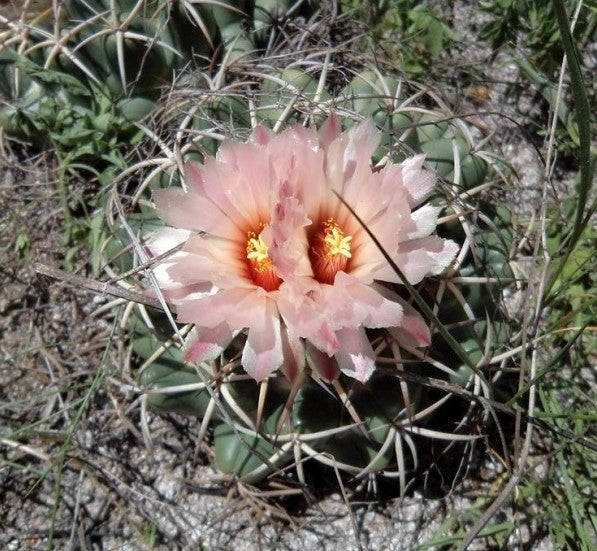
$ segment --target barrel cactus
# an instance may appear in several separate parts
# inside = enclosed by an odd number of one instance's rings
[[[236,60],[248,58],[266,44],[275,24],[291,7],[289,2],[271,2],[267,0],[235,2],[228,1],[208,2],[140,0],[68,0],[38,14],[31,15],[29,20],[10,21],[0,16],[4,28],[0,46],[0,124],[8,134],[39,142],[59,128],[65,116],[71,117],[67,126],[78,124],[97,126],[97,119],[117,118],[121,125],[142,120],[151,113],[159,96],[182,74],[193,68],[217,67],[223,62],[230,64]],[[306,14],[313,8],[306,4],[297,8]]]
[[[202,434],[212,437],[217,469],[252,484],[292,467],[300,481],[305,483],[305,463],[321,464],[361,477],[371,473],[397,478],[403,491],[408,471],[417,465],[417,437],[424,436],[448,440],[470,440],[476,436],[435,430],[428,422],[450,396],[430,394],[415,380],[431,376],[474,393],[492,394],[488,366],[510,340],[510,321],[501,306],[503,293],[514,279],[509,260],[513,241],[507,212],[479,199],[494,158],[476,147],[471,129],[428,97],[374,68],[353,74],[335,95],[331,90],[328,71],[309,72],[299,64],[265,74],[255,90],[254,73],[247,77],[247,93],[239,93],[239,75],[233,88],[182,96],[165,107],[166,115],[179,118],[174,152],[157,160],[133,196],[134,210],[123,219],[111,219],[113,233],[103,252],[112,274],[153,268],[134,283],[175,311],[177,324],[171,314],[142,307],[127,310],[131,347],[142,360],[137,376],[146,404],[155,411],[192,415],[201,419]],[[133,238],[137,255],[124,254]]]

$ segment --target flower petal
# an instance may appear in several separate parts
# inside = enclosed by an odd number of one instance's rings
[[[423,275],[431,274],[436,275],[440,274],[452,262],[459,250],[459,246],[455,242],[435,236],[432,236],[424,238],[410,241],[401,245],[399,256],[423,252],[427,259],[423,261],[423,265],[426,265],[426,270]],[[417,283],[420,279],[412,282]]]
[[[312,369],[314,369],[317,375],[326,382],[331,383],[338,378],[340,371],[336,359],[328,355],[317,348],[307,340],[306,349],[307,358]]]
[[[312,271],[307,252],[308,245],[305,234],[304,227],[310,224],[303,208],[296,197],[288,196],[282,196],[274,208],[270,220],[270,225],[264,228],[261,237],[268,248],[268,254],[275,267],[278,276],[285,280],[305,276],[312,276]]]
[[[305,353],[305,347],[303,341],[289,330],[284,323],[281,326],[282,347],[284,359],[282,367],[284,373],[286,377],[290,382],[294,382],[298,376],[304,369],[306,360]]]
[[[233,221],[210,200],[200,195],[191,192],[187,193],[179,188],[171,188],[167,189],[158,189],[153,192],[153,199],[161,219],[173,226],[187,230],[204,232],[223,237],[228,237],[237,235],[240,229]]]
[[[437,228],[437,219],[442,207],[437,207],[430,205],[424,205],[411,214],[411,218],[416,228],[409,232],[408,239],[417,239],[429,236]]]
[[[164,227],[146,236],[146,244],[152,257],[155,256],[161,255],[175,248],[185,242],[191,234],[191,232],[187,230],[169,227]]]
[[[319,135],[321,145],[325,150],[331,142],[338,138],[341,134],[341,127],[339,119],[336,115],[332,113],[320,128]]]
[[[190,362],[197,362],[210,361],[219,357],[234,337],[234,332],[230,330],[227,324],[223,323],[213,328],[195,327],[189,335],[187,339],[188,344],[185,356],[185,361]]]
[[[343,272],[339,272],[336,276],[333,286],[328,285],[323,288],[326,306],[330,309],[336,308],[333,313],[334,327],[338,328],[362,326],[372,328],[395,326],[400,324],[402,317],[402,307],[397,303],[387,299],[370,286]]]
[[[251,325],[253,309],[261,307],[261,302],[254,289],[234,288],[233,289],[221,290],[212,295],[193,300],[182,301],[177,308],[177,320],[184,323],[194,323],[198,326],[212,328],[226,322],[231,330],[240,330]]]
[[[366,119],[348,131],[348,139],[343,158],[343,165],[342,184],[336,191],[354,208],[358,207],[358,201],[368,201],[367,194],[363,194],[363,190],[372,187],[368,185],[368,179],[372,176],[371,165],[371,158],[381,139],[380,133],[376,131],[374,123],[371,119]],[[339,219],[337,223],[342,223]]]
[[[239,253],[240,246],[232,241],[193,235],[187,241],[182,252],[186,255],[180,257],[176,263],[172,263],[167,271],[171,278],[187,284],[191,284],[200,281],[209,281],[220,288],[244,287],[251,288],[255,287],[254,283],[247,277],[245,260]]]
[[[338,337],[341,343],[341,349],[335,355],[339,368],[343,373],[364,383],[368,380],[375,369],[375,357],[374,352],[368,339],[364,328],[346,328],[338,331]]]
[[[418,155],[406,160],[401,165],[403,183],[409,197],[409,205],[411,208],[419,204],[428,197],[432,190],[437,178],[434,173],[423,169],[424,155]]]
[[[252,140],[256,143],[263,146],[267,145],[273,137],[273,133],[262,125],[258,125],[253,131],[252,136]]]
[[[258,383],[281,366],[284,359],[281,335],[280,320],[274,304],[271,300],[265,299],[265,307],[255,310],[253,321],[249,329],[247,340],[242,355],[242,366]]]
[[[154,257],[162,255],[174,249],[186,241],[190,235],[190,231],[173,228],[165,227],[146,236],[146,249],[150,256]],[[168,268],[187,258],[188,254],[180,251],[174,252],[165,259],[152,265],[152,269],[159,286],[164,290],[183,287],[184,285],[172,278],[168,272]]]
[[[395,256],[395,261],[408,281],[412,284],[419,283],[426,275],[438,275],[452,262],[460,247],[455,242],[434,236],[400,243],[399,253]],[[378,269],[375,274],[376,279],[383,281],[402,283],[401,279],[390,266],[386,264]]]
[[[395,327],[388,327],[389,331],[397,340],[401,344],[417,347],[425,347],[431,345],[431,337],[428,325],[418,311],[410,304],[396,293],[387,287],[379,284],[374,284],[373,287],[382,295],[399,304],[403,311],[403,315],[399,325]]]
[[[319,304],[313,297],[318,298],[319,286],[313,287],[308,291],[302,293],[296,289],[287,285],[283,285],[276,299],[279,312],[287,326],[298,336],[308,340],[319,349],[331,355],[339,349],[339,342],[328,318]]]
[[[217,154],[218,164],[222,174],[227,175],[226,184],[233,183],[230,190],[233,206],[243,213],[258,213],[258,217],[263,219],[257,220],[257,224],[266,221],[275,192],[275,186],[270,186],[269,193],[264,193],[264,182],[274,183],[270,170],[269,150],[255,143],[238,143],[227,139],[220,147]],[[257,227],[253,227],[253,231],[257,231]]]

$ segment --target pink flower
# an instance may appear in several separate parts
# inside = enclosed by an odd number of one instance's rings
[[[156,255],[184,241],[183,249],[155,267],[156,276],[168,299],[177,305],[178,320],[196,324],[186,355],[188,361],[216,359],[238,332],[249,329],[241,360],[246,371],[259,382],[281,366],[291,380],[308,364],[325,380],[332,381],[341,372],[366,382],[375,368],[375,357],[364,328],[394,328],[391,333],[422,347],[430,343],[429,331],[421,317],[395,293],[379,282],[402,283],[364,229],[336,194],[340,194],[377,238],[411,283],[444,270],[457,253],[457,244],[434,236],[439,207],[423,206],[412,212],[429,194],[435,181],[432,174],[422,169],[423,157],[419,155],[400,164],[389,164],[375,172],[369,162],[380,138],[369,120],[342,134],[337,118],[331,117],[318,132],[298,126],[276,135],[259,126],[248,143],[223,142],[216,158],[208,158],[204,165],[189,163],[186,168],[187,189],[156,190],[154,198],[160,217],[174,228],[167,228],[151,237],[150,247]]]

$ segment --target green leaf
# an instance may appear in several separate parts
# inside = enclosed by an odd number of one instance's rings
[[[18,66],[22,68],[26,74],[48,85],[57,85],[67,91],[77,95],[86,96],[90,96],[91,94],[88,88],[83,85],[78,79],[71,75],[62,72],[44,68],[38,65],[31,60],[20,54],[16,57]]]
[[[558,88],[543,75],[526,59],[521,58],[514,60],[522,72],[538,89],[548,103],[555,109],[558,94]],[[578,125],[574,118],[574,114],[567,106],[563,100],[565,98],[560,98],[560,102],[558,108],[558,117],[567,130],[568,134],[577,146],[579,145],[579,134]]]
[[[29,257],[30,249],[30,241],[29,237],[27,233],[22,232],[17,235],[14,246],[14,249],[21,259],[26,259]]]

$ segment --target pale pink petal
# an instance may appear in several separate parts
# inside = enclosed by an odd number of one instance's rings
[[[325,150],[329,145],[329,144],[339,137],[341,134],[341,127],[339,119],[335,114],[331,114],[321,127],[319,133],[321,145]]]
[[[453,261],[460,250],[460,246],[455,242],[451,240],[443,239],[437,237],[435,238],[443,242],[443,246],[438,246],[438,248],[428,252],[436,260],[436,264],[431,273],[437,275],[443,272]]]
[[[412,284],[419,283],[426,275],[438,275],[452,262],[459,249],[458,245],[452,241],[443,239],[436,236],[432,236],[424,238],[405,242],[400,245],[399,251],[395,258],[395,262],[402,271],[407,280]],[[388,264],[376,271],[375,278],[383,281],[401,283],[400,279]]]
[[[400,344],[404,344],[416,347],[425,347],[431,345],[431,337],[428,325],[418,311],[410,304],[396,293],[385,286],[378,284],[374,284],[374,288],[381,294],[391,300],[400,304],[403,311],[403,316],[398,326],[388,328],[391,334],[397,339]]]
[[[296,197],[284,195],[280,197],[279,201],[274,207],[269,225],[262,231],[261,236],[264,242],[268,247],[268,254],[275,266],[278,274],[284,280],[305,276],[312,276],[312,270],[308,255],[308,245],[304,228],[310,224],[303,208]]]
[[[168,252],[185,242],[191,234],[191,231],[168,227],[164,227],[146,236],[146,245],[151,256],[158,256]]]
[[[403,194],[406,190],[403,183],[403,172],[402,165],[390,163],[387,163],[381,170],[379,174],[381,178],[380,183],[380,191],[389,198],[393,197],[397,190]]]
[[[269,190],[264,194],[263,201],[257,203],[247,181],[243,175],[230,166],[210,156],[202,167],[203,189],[202,195],[211,202],[240,228],[246,231],[256,231],[261,223],[266,222],[269,215],[268,209],[263,210],[264,201],[269,203],[270,195]],[[253,144],[248,144],[257,150],[260,147]],[[260,158],[265,154],[260,153]]]
[[[382,250],[386,252],[390,257],[394,257],[399,248],[400,241],[406,238],[406,231],[398,213],[391,215],[386,214],[384,219],[377,219],[368,225],[368,229],[378,242],[377,244],[370,235],[366,232],[364,228],[360,228],[352,233],[353,238],[351,251],[352,255],[350,266],[351,271],[359,267],[363,264],[377,264],[382,261],[385,262]],[[414,229],[414,224],[410,219],[410,212],[409,214],[410,228]]]
[[[171,280],[188,285],[208,281],[221,288],[243,287],[254,288],[254,283],[245,276],[246,263],[239,256],[239,251],[230,245],[233,242],[209,239],[194,234],[189,239],[181,252],[177,254],[175,261],[169,261],[157,267],[165,272]]]
[[[459,247],[455,242],[435,236],[432,236],[406,242],[401,245],[400,254],[405,253],[413,252],[417,250],[424,251],[426,255],[430,258],[432,262],[425,275],[429,274],[436,275],[440,274],[453,260],[459,251]]]
[[[358,201],[367,198],[363,196],[365,190],[373,186],[368,185],[370,180],[376,181],[377,177],[371,170],[371,157],[379,143],[381,136],[375,129],[372,119],[366,119],[348,132],[348,142],[344,154],[343,164],[342,185],[336,190],[355,210],[358,206]]]
[[[325,151],[324,164],[327,191],[334,190],[342,194],[343,186],[344,164],[344,154],[347,144],[347,137],[343,134],[331,142]]]
[[[280,195],[280,199],[294,197],[299,201],[311,216],[315,213],[311,211],[319,209],[329,193],[324,167],[324,152],[319,149],[317,135],[313,132],[300,127],[300,134],[305,134],[305,139],[298,140],[298,129],[292,129],[283,133],[279,138],[272,143],[269,149],[269,157]]]
[[[260,145],[253,143],[239,143],[227,140],[220,147],[217,157],[220,165],[225,165],[227,170],[237,173],[238,180],[228,177],[237,184],[236,189],[231,189],[235,205],[240,210],[260,213],[261,217],[268,215],[272,204],[272,193],[264,193],[263,182],[273,182],[270,172],[270,162],[268,151]],[[266,219],[258,221],[265,223]],[[258,228],[252,228],[254,232]]]
[[[185,355],[185,361],[190,362],[197,362],[210,361],[219,357],[234,337],[235,332],[231,331],[227,324],[223,323],[215,327],[209,328],[196,326],[192,331],[187,338],[188,343]]]
[[[364,328],[346,328],[339,331],[338,335],[341,345],[341,349],[335,355],[340,370],[346,375],[354,378],[364,383],[369,379],[375,369],[375,355],[367,336]]]
[[[351,263],[350,272],[351,275],[366,284],[372,283],[374,279],[385,281],[394,281],[392,280],[384,279],[383,273],[385,274],[387,266],[387,261],[382,257],[375,262],[370,260],[359,263]]]
[[[381,139],[381,134],[376,130],[374,122],[370,119],[365,119],[357,125],[350,129],[348,133],[348,144],[345,153],[345,161],[347,165],[353,162],[358,163],[362,163],[369,166],[371,161],[372,156],[379,144]]]
[[[442,207],[436,207],[429,205],[424,205],[414,212],[412,214],[412,220],[415,225],[415,229],[414,229],[408,233],[408,239],[417,239],[429,236],[436,229],[437,223],[437,219]]]
[[[253,131],[252,136],[252,140],[256,143],[263,146],[267,145],[273,137],[273,133],[268,129],[261,125],[258,125]]]
[[[295,124],[294,126],[283,132],[282,137],[285,138],[287,137],[294,146],[302,147],[305,146],[314,151],[319,150],[320,140],[317,131],[313,128],[307,128],[299,124]]]
[[[308,340],[321,350],[331,355],[339,349],[339,343],[335,333],[322,309],[310,294],[293,293],[291,288],[287,286],[282,286],[276,299],[277,304],[281,317],[297,336]]]
[[[407,280],[412,284],[419,283],[424,277],[433,272],[437,265],[435,258],[429,254],[427,250],[419,248],[414,248],[408,251],[408,247],[403,247],[397,257],[397,262]]]
[[[281,335],[280,320],[273,302],[266,299],[265,307],[255,310],[242,356],[242,366],[258,383],[281,366],[284,359]]]
[[[362,177],[362,182],[361,187],[363,191],[357,195],[356,200],[352,199],[349,203],[358,216],[367,227],[370,227],[377,222],[382,225],[389,225],[394,226],[396,221],[396,216],[401,217],[403,213],[411,214],[404,193],[401,188],[393,186],[389,191],[382,188],[382,174],[371,172],[367,166],[369,174],[365,173]],[[355,228],[360,225],[355,219],[354,224]]]
[[[161,219],[174,226],[188,230],[205,232],[224,237],[238,234],[239,228],[212,201],[194,193],[186,193],[180,188],[156,189],[153,194],[153,199]]]
[[[428,197],[432,190],[437,178],[434,173],[423,169],[424,155],[418,155],[406,160],[400,165],[402,169],[404,185],[409,197],[409,206],[413,207],[419,204]]]
[[[177,307],[177,320],[184,323],[194,323],[199,326],[212,328],[226,322],[232,330],[245,328],[251,326],[252,310],[261,306],[253,289],[235,288],[226,290],[221,290],[212,295],[193,300],[188,300],[180,303]]]
[[[298,376],[304,369],[306,360],[305,351],[305,347],[303,341],[298,337],[283,323],[281,327],[282,346],[284,359],[282,369],[286,377],[290,382],[294,382]]]
[[[429,328],[420,315],[415,310],[413,313],[404,315],[401,326],[397,327],[389,328],[390,333],[395,337],[399,344],[417,347],[428,347],[431,343],[431,337]]]
[[[197,162],[190,161],[185,164],[184,169],[184,180],[189,189],[193,192],[199,195],[203,195],[203,184],[202,165]]]
[[[333,286],[326,285],[323,289],[327,307],[331,309],[335,307],[333,317],[336,328],[362,326],[372,328],[386,327],[399,325],[402,318],[402,307],[397,303],[387,299],[370,286],[362,283],[357,279],[343,272],[338,272]]]
[[[176,305],[183,301],[199,299],[214,293],[214,288],[211,282],[204,282],[193,284],[185,284],[174,282],[170,285],[165,281],[158,280],[161,293],[167,302]],[[143,293],[150,297],[157,298],[157,293],[154,288],[149,288]]]
[[[190,231],[166,227],[146,236],[145,248],[151,257],[163,255],[178,247],[186,241],[190,235]],[[170,276],[168,272],[169,267],[184,259],[188,254],[178,251],[167,256],[167,260],[163,260],[152,265],[152,270],[160,288],[165,290],[180,287],[183,285]]]
[[[336,359],[319,350],[308,341],[306,342],[306,353],[309,364],[315,372],[313,375],[318,376],[326,382],[331,383],[338,378],[340,371]]]

